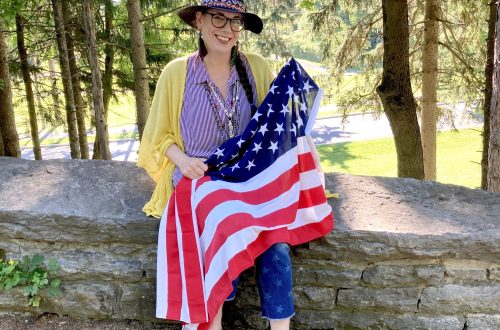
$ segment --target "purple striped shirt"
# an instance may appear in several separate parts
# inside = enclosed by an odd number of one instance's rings
[[[196,52],[189,56],[187,66],[186,82],[180,119],[181,133],[184,145],[184,151],[188,156],[193,157],[206,158],[212,154],[221,143],[225,142],[218,125],[205,90],[204,83],[209,82],[220,92],[211,79],[199,54]],[[239,84],[239,110],[240,112],[238,130],[235,135],[241,134],[249,122],[251,117],[251,106],[247,98],[244,88],[239,82],[239,78],[235,66],[232,66],[227,86],[228,93],[225,102],[228,109],[230,108],[234,88]],[[255,82],[248,61],[243,55],[242,59],[248,75],[249,81],[253,91],[254,103],[257,106],[257,99]],[[180,170],[176,166],[173,176],[174,185],[176,185],[182,177]],[[226,116],[220,106],[216,106],[220,116],[226,126],[228,121]],[[217,104],[217,100],[213,97],[214,103]]]

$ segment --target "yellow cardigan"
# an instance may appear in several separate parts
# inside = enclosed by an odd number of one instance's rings
[[[167,148],[175,143],[180,149],[184,150],[180,127],[180,116],[185,87],[188,56],[171,61],[167,64],[159,78],[156,88],[149,115],[144,130],[139,150],[137,165],[145,169],[146,171],[156,183],[151,199],[143,208],[146,215],[160,218],[170,195],[173,190],[172,178],[175,166],[165,155]],[[274,77],[262,56],[250,53],[244,53],[249,63],[256,85],[259,105],[264,100]]]

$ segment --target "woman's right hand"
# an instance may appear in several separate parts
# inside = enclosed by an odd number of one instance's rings
[[[182,160],[178,166],[180,170],[183,175],[190,179],[197,179],[203,176],[208,169],[208,165],[204,163],[205,159],[201,158],[191,157],[187,157]]]

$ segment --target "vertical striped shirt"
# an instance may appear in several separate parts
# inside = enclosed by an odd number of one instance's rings
[[[208,97],[205,88],[206,82],[211,83],[220,95],[220,90],[215,86],[208,73],[199,53],[195,51],[188,59],[185,90],[183,98],[180,120],[181,135],[184,143],[185,153],[190,157],[208,158],[224,141],[224,139],[219,128]],[[244,89],[240,82],[235,66],[232,66],[229,79],[227,83],[227,96],[224,101],[227,108],[230,109],[234,89],[239,83],[239,117],[238,130],[235,135],[241,134],[249,122],[251,117],[251,106],[248,100]],[[241,55],[244,66],[247,72],[254,99],[253,102],[257,106],[257,96],[255,82],[247,59]],[[176,166],[173,176],[174,186],[178,183],[182,177],[180,170]],[[228,119],[220,106],[216,106],[219,116],[227,127]],[[217,99],[213,97],[214,104],[217,104]]]

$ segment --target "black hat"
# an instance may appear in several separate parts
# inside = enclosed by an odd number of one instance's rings
[[[252,13],[246,12],[246,7],[243,0],[201,0],[200,5],[188,6],[182,9],[178,12],[178,16],[185,22],[191,26],[197,28],[195,24],[196,16],[196,12],[200,11],[204,11],[208,9],[220,9],[226,11],[242,14],[244,19],[244,28],[254,33],[259,34],[263,28],[263,23],[260,17]]]

